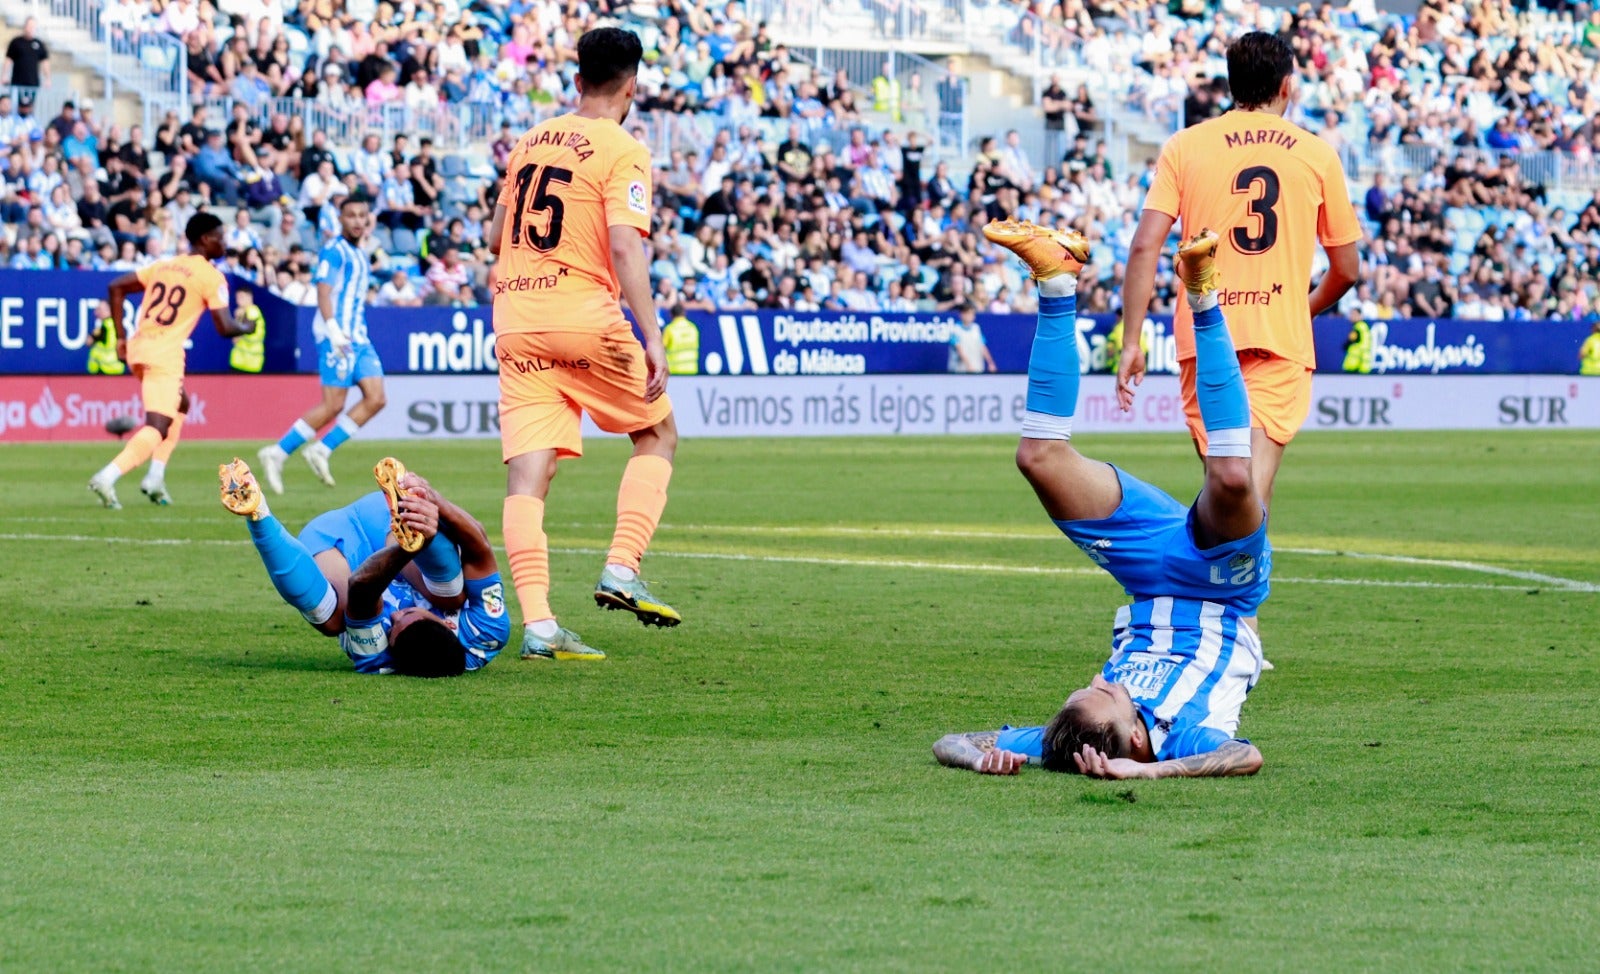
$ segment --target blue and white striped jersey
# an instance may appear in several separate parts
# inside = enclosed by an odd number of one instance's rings
[[[1244,700],[1259,678],[1262,659],[1261,643],[1236,609],[1219,603],[1185,598],[1161,597],[1139,600],[1118,610],[1112,642],[1113,652],[1101,671],[1105,680],[1125,686],[1149,730],[1151,747],[1159,761],[1210,752],[1235,736]]]
[[[1241,620],[1254,615],[1269,593],[1272,556],[1265,520],[1252,535],[1203,549],[1195,543],[1191,509],[1154,487],[1117,468],[1123,502],[1109,518],[1055,522],[1065,535],[1122,585],[1133,601],[1117,610],[1110,657],[1101,671],[1105,681],[1125,685],[1149,732],[1151,748],[1158,761],[1211,752],[1235,736],[1244,699],[1259,677],[1263,657],[1259,637]],[[997,747],[1037,759],[1042,756],[1043,727],[1003,728]]]
[[[1158,761],[1209,753],[1234,738],[1245,698],[1259,676],[1263,656],[1259,640],[1236,609],[1217,602],[1169,597],[1138,600],[1118,610],[1113,637],[1113,652],[1100,674],[1106,681],[1124,685],[1149,732],[1150,745]],[[1044,726],[1009,727],[1001,728],[996,747],[1042,760]]]
[[[332,287],[335,322],[355,346],[369,344],[365,315],[365,304],[370,281],[370,266],[366,255],[341,235],[322,247],[313,280],[316,284],[327,283]],[[313,326],[315,339],[320,342],[328,338],[328,330],[321,313],[320,302]]]
[[[447,627],[454,631],[464,650],[466,671],[471,672],[491,662],[509,639],[510,621],[506,608],[501,576],[497,573],[486,577],[465,580],[466,604],[458,611],[446,613],[440,611],[402,577],[395,579],[384,592],[379,617],[371,620],[346,620],[347,628],[340,638],[341,645],[360,674],[386,674],[390,672],[388,633],[395,613],[414,606],[420,606],[440,616]]]

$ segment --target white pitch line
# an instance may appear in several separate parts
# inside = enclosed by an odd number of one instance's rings
[[[803,564],[830,567],[854,567],[1041,576],[1104,576],[1100,569],[1056,566],[1025,566],[980,562],[953,562],[808,556],[785,556],[708,552],[657,550],[650,553],[656,557],[776,564]],[[1482,583],[1455,583],[1414,580],[1392,580],[1274,576],[1274,583],[1390,588],[1523,592],[1527,587]],[[160,539],[78,535],[54,535],[31,533],[0,533],[0,541],[50,541],[72,543],[101,543],[159,547],[194,545],[227,546],[248,546],[250,542],[240,539]],[[553,554],[593,556],[606,554],[607,549],[560,547],[549,549]],[[1600,585],[1560,590],[1581,593],[1600,592]]]
[[[1278,548],[1277,551],[1313,556],[1330,556],[1423,566],[1451,568],[1504,577],[1553,586],[1566,590],[1590,593],[1600,592],[1600,585],[1562,577],[1462,560],[1422,558],[1421,557],[1311,548]]]
[[[883,529],[842,526],[738,526],[681,524],[668,527],[689,531],[699,530],[711,532],[811,536],[928,538],[937,539],[1055,541],[1061,535],[1038,532],[1008,532],[969,530],[888,528]],[[1392,563],[1452,569],[1516,579],[1577,592],[1600,593],[1600,585],[1579,580],[1458,559],[1442,559],[1329,549],[1273,546],[1275,552],[1320,557],[1343,557]],[[574,527],[591,527],[574,523]]]

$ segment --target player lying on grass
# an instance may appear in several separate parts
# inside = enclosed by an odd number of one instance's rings
[[[1110,659],[1087,686],[1074,691],[1047,726],[945,736],[933,748],[941,764],[992,774],[1015,774],[1026,763],[1103,778],[1252,775],[1263,761],[1255,746],[1233,737],[1245,697],[1260,675],[1261,649],[1255,632],[1244,623],[1267,597],[1271,555],[1264,508],[1251,474],[1251,412],[1237,357],[1217,302],[1214,258],[1218,237],[1204,230],[1178,250],[1178,271],[1195,317],[1197,394],[1207,436],[1204,486],[1190,508],[1120,469],[1081,455],[1069,442],[1080,374],[1075,311],[1076,274],[1089,251],[1082,236],[1009,221],[985,226],[985,236],[1020,255],[1031,267],[1041,295],[1038,323],[1029,363],[1027,405],[1016,462],[1058,529],[1124,586],[1133,603],[1117,610]]]
[[[486,666],[507,642],[510,629],[496,557],[481,525],[461,508],[440,496],[427,482],[387,457],[373,471],[380,489],[345,507],[317,516],[294,538],[272,514],[250,468],[238,459],[219,468],[222,503],[229,511],[247,518],[250,536],[278,593],[321,633],[337,637],[359,673],[447,677]]]

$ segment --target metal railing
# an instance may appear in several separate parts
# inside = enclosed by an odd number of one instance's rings
[[[841,69],[857,94],[860,108],[890,117],[889,129],[921,132],[940,153],[961,156],[967,151],[968,124],[967,109],[967,81],[942,65],[921,56],[899,51],[877,51],[818,46],[790,52],[798,59],[815,68],[818,84],[830,81]],[[874,92],[874,81],[880,77],[894,80],[896,87],[880,108]]]
[[[85,103],[98,101],[85,98],[73,91],[61,80],[56,80],[48,87],[0,86],[0,96],[10,97],[15,111],[25,102],[32,104],[32,116],[42,128],[59,115],[63,105],[69,101],[81,108]],[[95,104],[96,111],[104,118],[109,118],[109,104]]]
[[[1600,160],[1593,156],[1554,151],[1501,150],[1469,147],[1366,143],[1345,145],[1338,150],[1347,175],[1352,179],[1365,179],[1378,172],[1391,176],[1421,175],[1440,163],[1475,166],[1485,160],[1500,166],[1507,158],[1515,161],[1520,179],[1525,183],[1555,190],[1600,188]]]
[[[519,132],[568,109],[545,105],[532,106],[527,113],[506,114],[500,105],[472,103],[442,106],[436,110],[419,111],[400,105],[343,108],[303,98],[265,99],[251,106],[251,119],[264,130],[276,114],[299,119],[307,136],[314,131],[325,131],[330,145],[341,148],[357,146],[367,134],[378,134],[387,145],[398,134],[432,138],[440,152],[456,152],[491,141],[497,134],[501,121],[511,121]],[[762,135],[773,148],[788,138],[789,125],[798,125],[801,138],[816,149],[842,147],[851,129],[861,128],[871,140],[882,136],[884,128],[870,124],[842,126],[817,120],[762,117],[740,122],[712,113],[675,113],[662,110],[631,113],[625,127],[643,129],[642,139],[658,163],[666,163],[673,150],[707,149],[721,130],[735,132],[745,126]],[[236,100],[224,97],[204,100],[207,125],[220,129],[230,121]]]
[[[31,0],[30,9],[34,16],[51,15],[70,20],[87,32],[103,52],[103,59],[87,65],[100,73],[106,85],[105,96],[108,103],[114,100],[118,85],[138,94],[144,104],[144,118],[147,129],[160,110],[169,105],[188,103],[189,91],[186,51],[182,42],[174,36],[145,25],[106,24],[102,0]],[[153,112],[152,100],[162,107]]]

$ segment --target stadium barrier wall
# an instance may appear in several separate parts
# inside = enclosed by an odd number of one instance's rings
[[[0,374],[86,375],[89,341],[96,327],[95,306],[107,298],[109,284],[121,273],[86,271],[0,271]],[[249,288],[267,321],[265,372],[315,371],[314,360],[308,369],[297,369],[296,357],[297,328],[291,327],[300,309],[262,288],[238,278],[230,278],[231,289]],[[190,374],[227,373],[231,341],[219,337],[209,321],[202,321],[193,333],[187,355],[187,370]],[[142,295],[135,295],[125,304],[124,325],[132,329]]]
[[[139,393],[139,383],[130,377],[75,375],[71,376],[0,376],[0,443],[63,441],[111,441],[103,425],[110,419],[129,416],[142,423],[145,414]],[[183,439],[270,439],[279,436],[320,394],[316,376],[284,374],[256,376],[242,382],[233,376],[207,375],[188,376],[184,382],[192,404],[183,431]]]
[[[950,313],[799,313],[755,311],[693,314],[700,336],[699,372],[709,375],[803,376],[945,374],[951,329],[958,319]],[[1374,374],[1577,374],[1579,349],[1591,326],[1577,321],[1484,321],[1404,319],[1352,324],[1341,318],[1317,319],[1313,329],[1318,371],[1338,373],[1346,366],[1348,340],[1354,326],[1365,334],[1367,353],[1359,367]],[[0,272],[0,374],[84,374],[95,307],[115,274],[88,272]],[[389,374],[492,373],[496,370],[491,307],[367,308],[369,336]],[[267,372],[316,372],[312,308],[293,305],[236,277],[233,290],[250,287],[267,320]],[[1025,373],[1034,325],[1032,315],[981,315],[978,319],[1000,372]],[[1090,373],[1114,368],[1106,343],[1116,321],[1109,316],[1085,316],[1078,322],[1081,358]],[[204,322],[195,330],[187,366],[191,374],[226,373],[229,344]],[[1176,374],[1176,342],[1169,316],[1154,316],[1143,324],[1150,372]],[[125,320],[132,322],[134,301]]]
[[[1022,423],[1026,376],[994,375],[811,376],[785,379],[757,376],[673,376],[668,385],[679,431],[684,437],[890,435],[965,433],[1015,433]],[[1517,428],[1600,428],[1600,378],[1549,376],[1428,376],[1318,375],[1306,430],[1483,430]],[[364,435],[386,439],[449,438],[493,438],[498,436],[498,382],[491,376],[395,376],[385,383],[389,406],[365,427]],[[1085,376],[1074,428],[1079,433],[1158,432],[1181,434],[1185,427],[1176,376],[1151,376],[1144,382],[1131,413],[1117,409],[1113,376]],[[599,435],[586,418],[585,435]]]

